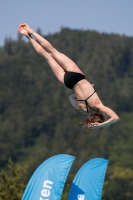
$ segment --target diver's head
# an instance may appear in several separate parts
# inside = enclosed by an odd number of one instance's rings
[[[90,124],[93,123],[98,123],[96,122],[101,123],[103,123],[106,119],[106,117],[104,113],[99,111],[98,112],[92,113],[91,116],[83,120],[81,123],[82,124],[85,126]]]

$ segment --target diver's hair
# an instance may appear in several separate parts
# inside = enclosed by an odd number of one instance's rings
[[[91,116],[87,118],[82,121],[81,120],[81,124],[83,124],[83,126],[90,125],[88,124],[99,122],[97,123],[101,123],[105,121],[105,114],[101,112],[97,112],[91,115]]]

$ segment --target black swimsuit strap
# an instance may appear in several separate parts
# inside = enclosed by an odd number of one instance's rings
[[[94,89],[94,92],[84,101],[87,101],[96,91]]]
[[[97,91],[93,90],[95,91],[88,97],[86,98],[88,99],[82,100],[76,100],[79,101],[85,101],[85,102]]]
[[[88,107],[92,109],[93,111],[97,111],[95,110],[91,107],[89,105],[87,101],[96,91],[94,89],[94,92],[88,97],[86,98],[88,99],[82,100],[76,100],[79,101],[84,101],[86,105],[87,111],[88,114],[89,112]]]
[[[90,108],[91,108],[88,104],[86,99],[85,101],[87,112],[88,114],[89,112],[88,106]]]
[[[87,111],[87,113],[89,113],[88,106],[91,110],[95,111],[97,111],[90,106],[89,105],[85,100]]]

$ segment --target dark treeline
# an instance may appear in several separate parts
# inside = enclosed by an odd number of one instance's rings
[[[37,54],[28,42],[24,41],[22,36],[18,35],[18,40],[6,39],[4,45],[0,50],[0,168],[5,170],[10,156],[14,162],[22,165],[29,164],[29,177],[41,162],[54,155],[64,153],[72,155],[76,157],[75,161],[70,174],[75,174],[80,167],[87,161],[96,157],[101,157],[109,160],[107,175],[105,180],[104,193],[103,199],[113,199],[113,196],[109,198],[106,194],[113,193],[110,191],[116,191],[116,185],[121,186],[117,183],[117,179],[127,180],[127,186],[133,186],[133,122],[132,124],[133,115],[133,37],[119,36],[121,35],[100,33],[93,31],[72,30],[68,28],[62,28],[60,32],[55,34],[45,36],[58,50],[67,55],[76,62],[85,74],[86,78],[95,85],[96,90],[104,104],[114,110],[121,117],[119,122],[108,127],[88,131],[80,126],[80,121],[87,116],[81,114],[70,105],[68,98],[72,91],[68,89],[58,81],[49,67],[44,58]],[[128,194],[131,193],[130,187],[128,187]],[[125,195],[123,200],[129,200]],[[114,190],[110,187],[114,184]],[[132,177],[132,181],[128,180]],[[129,199],[133,199],[130,195]]]

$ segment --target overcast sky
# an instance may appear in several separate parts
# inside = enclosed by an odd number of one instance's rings
[[[101,32],[112,33],[116,33],[122,35],[133,36],[133,0],[24,0],[26,1],[18,0],[0,0],[0,31],[1,35],[0,40],[0,46],[3,46],[5,38],[11,37],[12,39],[16,39],[18,33],[17,28],[19,24],[25,22],[29,24],[33,29],[41,28],[43,34],[46,35],[49,33],[59,32],[61,27],[68,27],[72,29],[95,30],[101,33]]]

